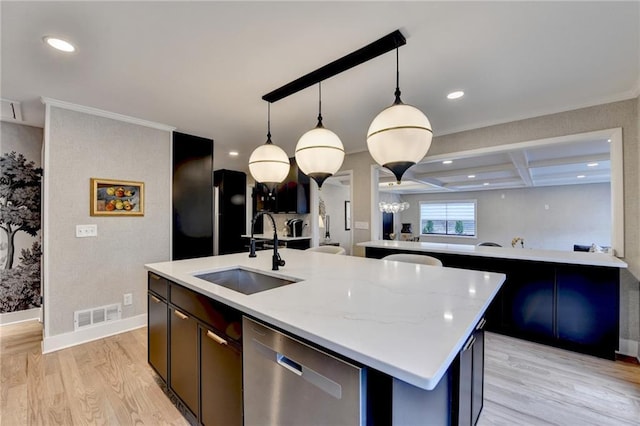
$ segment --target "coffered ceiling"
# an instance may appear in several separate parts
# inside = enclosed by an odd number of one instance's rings
[[[469,191],[581,184],[610,182],[611,174],[610,145],[609,139],[605,136],[595,137],[586,135],[544,144],[533,144],[522,147],[511,147],[485,154],[455,155],[445,158],[427,159],[413,167],[399,186],[391,173],[381,168],[379,188],[381,191],[403,194],[431,192]]]
[[[61,2],[1,1],[1,98],[20,102],[22,117],[28,124],[43,125],[44,110],[39,97],[47,97],[175,126],[179,131],[215,139],[215,167],[245,170],[250,152],[266,140],[267,104],[260,98],[269,91],[400,28],[408,42],[400,50],[400,83],[404,101],[420,108],[428,116],[437,135],[635,97],[638,93],[640,70],[640,2],[267,2],[152,2]],[[322,83],[324,124],[340,136],[348,153],[366,150],[365,133],[373,117],[392,102],[395,79],[395,54],[388,53]],[[471,168],[477,176],[511,185],[550,181],[554,168],[548,163],[551,150],[503,153],[472,160],[456,159],[449,168],[422,165],[414,170],[416,177],[443,188],[467,187]],[[274,141],[292,157],[298,137],[315,125],[317,110],[317,88],[311,87],[271,105],[271,128]],[[63,36],[78,47],[71,55],[53,51],[41,41],[44,35]],[[453,102],[445,98],[448,92],[464,89],[466,96]],[[581,163],[596,153],[582,153]],[[236,158],[227,156],[232,149],[240,152]]]

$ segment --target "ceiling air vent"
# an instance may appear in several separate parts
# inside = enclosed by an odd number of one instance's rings
[[[98,325],[103,323],[121,319],[121,303],[110,305],[84,310],[74,312],[74,331],[87,327]]]
[[[5,99],[0,99],[1,107],[1,118],[9,120],[22,121],[22,118],[20,102],[13,101]]]

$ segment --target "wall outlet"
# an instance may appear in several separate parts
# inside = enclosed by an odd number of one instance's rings
[[[125,306],[132,305],[132,293],[126,293],[128,294],[124,294],[124,298],[123,303]]]
[[[88,225],[76,225],[76,237],[78,238],[93,237],[97,237],[97,224],[90,224]]]

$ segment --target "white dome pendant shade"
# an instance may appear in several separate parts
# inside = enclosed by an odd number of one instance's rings
[[[297,144],[295,152],[296,163],[302,172],[316,181],[320,189],[324,181],[338,171],[342,165],[345,156],[343,144],[337,135],[330,130],[325,128],[322,123],[321,106],[321,99],[319,105],[320,105],[317,126],[303,134]]]
[[[432,139],[432,129],[429,120],[419,109],[403,103],[400,98],[399,79],[399,72],[397,69],[397,84],[395,94],[396,98],[394,104],[379,113],[372,122],[367,133],[367,144],[370,154],[377,163],[393,172],[399,184],[405,171],[418,162],[425,156],[430,147]]]
[[[295,156],[298,167],[308,176],[314,179],[320,188],[326,179],[336,173],[340,168],[344,159],[344,149],[341,141],[335,133],[323,127],[320,121],[317,127],[306,132],[299,140],[296,147]]]
[[[290,166],[289,159],[285,151],[276,145],[271,141],[270,124],[270,105],[269,103],[268,122],[268,130],[266,143],[256,148],[252,153],[249,160],[249,169],[252,176],[256,182],[265,184],[269,186],[273,186],[285,180],[289,172]]]

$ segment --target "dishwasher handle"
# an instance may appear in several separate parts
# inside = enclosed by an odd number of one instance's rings
[[[283,367],[295,374],[301,377],[303,373],[302,366],[284,355],[278,352],[276,358],[278,364]]]

